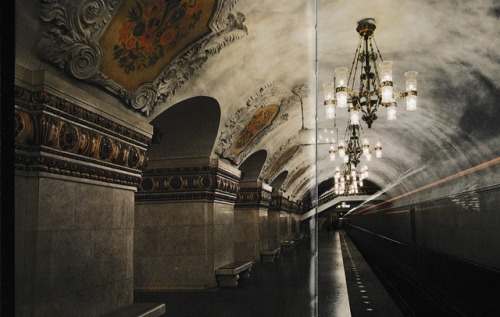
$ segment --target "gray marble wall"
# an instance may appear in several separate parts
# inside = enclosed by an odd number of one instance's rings
[[[235,261],[260,261],[260,250],[268,250],[268,228],[267,223],[268,219],[267,210],[261,207],[261,208],[255,207],[257,208],[244,208],[240,209],[236,208],[234,217],[235,225],[235,230],[234,241],[235,245],[234,249],[235,255]]]
[[[184,289],[188,290],[209,288],[217,286],[214,270],[234,260],[234,208],[232,204],[213,202],[187,202],[145,202],[136,204],[134,248],[134,287],[139,290],[167,290]]]
[[[132,266],[133,246],[133,208],[134,194],[132,190],[108,187],[61,176],[56,177],[28,177],[18,174],[15,179],[16,185],[15,197],[16,201],[16,260],[16,316],[96,316],[133,302],[133,270]]]
[[[268,213],[268,246],[270,250],[280,247],[281,243],[280,236],[280,213],[279,211],[275,211],[269,210]]]
[[[287,212],[280,212],[279,219],[280,219],[279,223],[280,229],[280,234],[279,236],[280,242],[287,240],[292,240],[290,214]]]
[[[269,250],[269,228],[268,224],[269,220],[268,213],[269,213],[267,209],[262,208],[260,209],[259,210],[259,234],[260,232],[259,241],[259,250],[261,251],[265,250]]]

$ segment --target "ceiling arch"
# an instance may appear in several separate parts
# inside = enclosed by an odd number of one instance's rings
[[[243,172],[243,176],[242,181],[245,182],[254,182],[258,181],[259,175],[267,157],[267,152],[264,150],[259,150],[248,157],[238,168]]]
[[[164,111],[150,122],[155,128],[155,137],[158,141],[150,146],[149,153],[151,159],[170,159],[204,157],[210,157],[218,132],[221,112],[219,104],[214,98],[202,96],[198,96],[187,99],[176,104]]]
[[[273,191],[276,191],[280,189],[283,183],[287,177],[288,175],[288,171],[282,171],[271,183],[270,185],[273,187]]]

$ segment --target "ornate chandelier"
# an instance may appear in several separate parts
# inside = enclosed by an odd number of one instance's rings
[[[348,120],[348,125],[343,140],[339,141],[337,149],[332,145],[329,150],[330,160],[335,161],[337,153],[344,163],[357,167],[360,162],[361,156],[364,155],[366,161],[371,161],[373,152],[375,152],[375,158],[382,158],[382,146],[378,141],[373,149],[370,145],[369,139],[362,136],[362,129],[358,121],[358,124],[353,124],[351,120]]]
[[[334,174],[334,191],[336,195],[353,195],[358,194],[359,190],[363,185],[363,181],[368,175],[368,167],[364,164],[358,171],[358,166],[361,160],[362,154],[365,158],[367,162],[371,161],[372,153],[375,152],[375,158],[382,158],[382,146],[378,141],[374,148],[370,147],[369,139],[362,137],[362,127],[358,124],[354,124],[348,119],[348,126],[343,139],[339,143],[337,149],[332,145],[329,150],[330,160],[335,161],[337,152],[343,163],[342,171],[337,165]]]
[[[352,164],[345,164],[342,170],[337,166],[335,170],[334,177],[334,189],[335,195],[341,195],[345,196],[358,194],[361,187],[363,187],[363,180],[368,177],[368,168],[365,164],[359,172]]]
[[[383,60],[374,38],[375,20],[371,18],[359,20],[356,30],[360,36],[358,44],[350,71],[345,67],[339,67],[335,69],[334,81],[323,83],[323,89],[325,98],[324,102],[326,113],[326,117],[330,119],[335,117],[335,107],[348,108],[351,123],[359,122],[360,117],[365,121],[369,129],[377,117],[376,112],[379,106],[385,107],[387,111],[387,120],[396,120],[396,99],[406,99],[406,111],[415,111],[417,107],[417,71],[409,71],[405,73],[406,83],[406,92],[396,93],[394,89],[392,73],[392,62]],[[355,78],[359,69],[360,75],[359,87],[355,90],[354,86]],[[380,59],[379,65],[375,62]]]

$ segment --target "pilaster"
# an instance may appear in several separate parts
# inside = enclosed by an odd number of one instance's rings
[[[260,260],[262,250],[268,250],[268,210],[271,199],[271,195],[272,187],[262,182],[240,183],[240,189],[235,207],[235,234],[234,238],[235,248],[235,261],[256,261]]]
[[[190,290],[216,287],[215,269],[234,261],[234,206],[239,188],[240,171],[235,168],[216,159],[195,159],[155,161],[146,171],[136,196],[136,201],[134,265],[135,290],[168,290],[185,289]]]
[[[133,233],[134,193],[140,181],[143,169],[147,163],[146,151],[151,139],[152,127],[125,112],[117,112],[112,105],[103,103],[99,99],[45,71],[32,71],[18,67],[16,71],[15,102],[16,259],[16,316],[97,316],[114,311],[133,302]]]

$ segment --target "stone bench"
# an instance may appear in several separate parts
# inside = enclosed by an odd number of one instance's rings
[[[224,287],[234,287],[238,286],[238,280],[241,278],[247,278],[250,276],[251,268],[253,265],[253,261],[243,261],[239,262],[234,262],[223,266],[217,269],[216,272],[217,279],[219,283],[219,286]]]
[[[262,262],[274,262],[275,258],[280,256],[279,255],[281,250],[280,247],[277,248],[273,250],[265,250],[261,251],[261,258]]]
[[[286,240],[281,243],[281,246],[282,250],[293,249],[295,244],[295,242],[290,240]]]
[[[125,316],[134,317],[155,317],[162,316],[166,311],[165,304],[151,303],[134,303],[127,306],[121,308],[117,310],[104,315],[102,317],[121,317]]]

